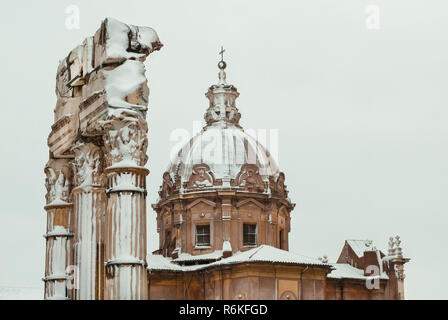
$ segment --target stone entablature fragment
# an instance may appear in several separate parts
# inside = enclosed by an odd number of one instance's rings
[[[70,54],[59,63],[56,79],[56,94],[58,99],[55,110],[55,124],[48,138],[49,149],[55,156],[72,155],[71,148],[72,144],[82,135],[86,136],[101,135],[101,129],[98,125],[99,121],[107,117],[109,108],[117,108],[139,110],[144,118],[147,107],[149,91],[144,73],[145,69],[143,62],[150,53],[160,49],[162,45],[156,33],[152,28],[127,25],[111,18],[106,18],[93,37],[88,38],[79,46],[72,50]]]

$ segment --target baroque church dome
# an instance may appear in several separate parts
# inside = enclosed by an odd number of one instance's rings
[[[199,134],[189,140],[179,151],[168,167],[164,175],[164,184],[159,192],[162,198],[167,196],[176,182],[179,187],[179,193],[197,192],[201,190],[220,189],[244,189],[248,191],[264,193],[270,193],[269,180],[273,183],[279,180],[282,185],[285,176],[280,172],[275,160],[270,153],[260,142],[244,131],[239,124],[240,114],[235,105],[235,99],[240,95],[234,86],[226,83],[225,62],[221,61],[218,65],[220,69],[218,84],[212,85],[206,94],[210,102],[209,106],[204,116],[206,125]]]
[[[268,182],[269,176],[278,176],[279,170],[274,159],[261,143],[243,131],[243,129],[231,124],[224,122],[218,122],[212,125],[207,126],[196,136],[189,141],[178,153],[177,157],[170,165],[168,171],[173,179],[180,178],[182,182],[188,182],[191,175],[202,170],[206,171],[204,177],[204,181],[194,181],[195,186],[200,187],[210,185],[213,181],[207,180],[209,173],[215,180],[220,182],[214,187],[225,187],[225,181],[235,180],[243,167],[250,168],[249,164],[255,164],[258,169],[257,173],[261,176],[262,180]]]

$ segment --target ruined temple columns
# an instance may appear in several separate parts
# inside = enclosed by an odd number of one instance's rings
[[[103,162],[101,149],[93,143],[85,143],[81,142],[74,145],[73,149],[75,156],[74,163],[75,179],[77,186],[73,189],[74,213],[74,261],[77,267],[77,287],[75,291],[74,299],[83,300],[94,300],[103,299],[104,277],[104,241],[103,243],[104,214],[106,206],[106,199],[105,188],[103,185],[102,172]]]
[[[147,160],[146,152],[147,146],[147,125],[141,113],[129,110],[123,110],[109,116],[104,123],[105,132],[103,137],[105,148],[107,152],[105,156],[108,166],[105,170],[107,181],[107,205],[105,223],[106,227],[105,234],[105,256],[106,270],[105,299],[141,299],[146,300],[148,296],[146,250],[146,177],[150,170],[143,167]]]
[[[70,272],[69,267],[72,263],[71,241],[73,234],[71,231],[71,217],[73,206],[69,199],[70,178],[71,174],[67,160],[61,159],[57,160],[51,159],[45,168],[47,193],[46,198],[48,204],[44,207],[47,213],[47,230],[44,236],[46,239],[46,251],[45,276],[43,279],[45,283],[44,298],[49,300],[52,299],[65,300],[71,298],[70,289]]]

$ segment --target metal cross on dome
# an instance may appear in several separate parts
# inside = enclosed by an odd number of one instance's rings
[[[223,55],[225,51],[226,50],[222,47],[224,46],[221,46],[221,51],[219,53],[221,56],[221,61],[223,61]]]

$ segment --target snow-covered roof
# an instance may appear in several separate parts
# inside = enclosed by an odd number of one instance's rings
[[[179,254],[178,258],[174,259],[173,261],[178,263],[179,262],[197,261],[210,260],[217,260],[221,258],[222,256],[222,250],[216,250],[216,251],[206,254],[196,255],[192,255],[187,253],[183,253]]]
[[[222,258],[215,262],[205,264],[190,266],[181,266],[175,263],[179,261],[178,259],[167,258],[160,255],[149,255],[147,260],[148,262],[148,268],[151,270],[161,270],[185,272],[198,270],[216,266],[258,262],[263,263],[273,263],[286,264],[305,265],[326,266],[330,267],[330,264],[324,263],[318,260],[273,247],[268,245],[261,245],[261,246],[242,252],[237,252],[227,258]],[[222,255],[222,251],[220,250],[216,252]],[[200,260],[199,255],[197,259]]]
[[[222,264],[228,264],[248,262],[261,262],[278,263],[294,264],[315,265],[319,265],[324,266],[329,265],[316,259],[315,259],[297,254],[284,250],[280,249],[267,245],[262,245],[258,247],[244,252],[239,252],[228,258],[222,260]]]
[[[177,271],[182,272],[186,268],[191,268],[189,267],[184,267],[172,262],[172,259],[161,255],[152,254],[147,256],[148,269],[152,270],[167,271]]]
[[[373,241],[371,240],[346,240],[347,242],[353,250],[358,257],[362,257],[363,256],[365,251],[372,250],[373,246]]]
[[[338,264],[331,264],[334,268],[331,273],[327,275],[328,278],[337,279],[358,279],[363,280],[370,279],[373,277],[371,276],[366,276],[364,275],[364,271],[365,270],[356,268],[349,264],[342,264],[336,263]],[[389,279],[389,278],[386,273],[382,272],[380,275],[380,279],[385,279],[385,280]]]

